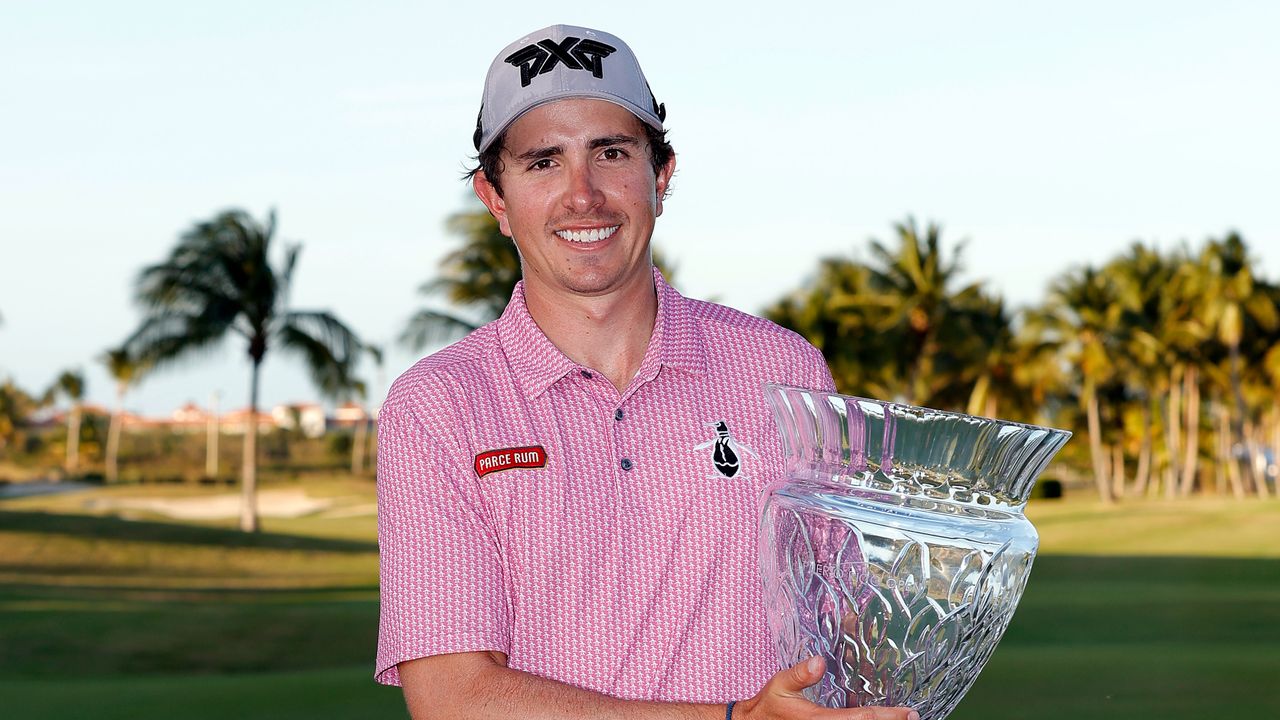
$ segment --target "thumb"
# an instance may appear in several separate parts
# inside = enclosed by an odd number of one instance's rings
[[[822,677],[825,671],[825,662],[823,658],[815,655],[793,666],[779,676],[779,689],[785,691],[798,692],[817,683]]]

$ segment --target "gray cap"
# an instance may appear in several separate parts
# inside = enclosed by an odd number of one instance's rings
[[[654,98],[634,54],[624,42],[608,33],[575,26],[555,25],[529,34],[506,47],[494,60],[487,74],[481,108],[472,142],[481,153],[517,118],[536,106],[565,98],[580,97],[603,99],[623,107],[657,130],[662,130],[666,110]]]

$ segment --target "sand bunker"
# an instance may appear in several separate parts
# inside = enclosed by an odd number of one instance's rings
[[[94,502],[95,509],[147,511],[180,520],[212,520],[240,516],[241,498],[239,494],[226,494],[216,496],[192,498],[139,498],[101,499]],[[332,500],[308,497],[302,489],[261,490],[257,495],[259,515],[264,517],[297,518],[326,510],[333,505]]]

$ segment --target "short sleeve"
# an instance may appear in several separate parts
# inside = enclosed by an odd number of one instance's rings
[[[802,377],[799,383],[800,387],[831,392],[835,392],[836,390],[832,375],[823,355],[817,348],[802,339],[804,346],[803,357],[800,366]]]
[[[389,401],[379,414],[377,478],[381,605],[375,679],[382,684],[399,685],[397,663],[436,654],[491,650],[509,652],[510,628],[499,547],[473,472],[457,448],[449,448],[420,414]]]

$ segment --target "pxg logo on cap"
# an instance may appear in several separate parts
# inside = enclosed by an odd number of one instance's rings
[[[597,41],[569,36],[559,44],[549,38],[527,46],[506,57],[504,61],[520,68],[521,87],[527,87],[535,76],[550,72],[559,63],[563,63],[566,68],[576,70],[589,70],[595,78],[603,78],[602,59],[615,52],[617,48]]]

